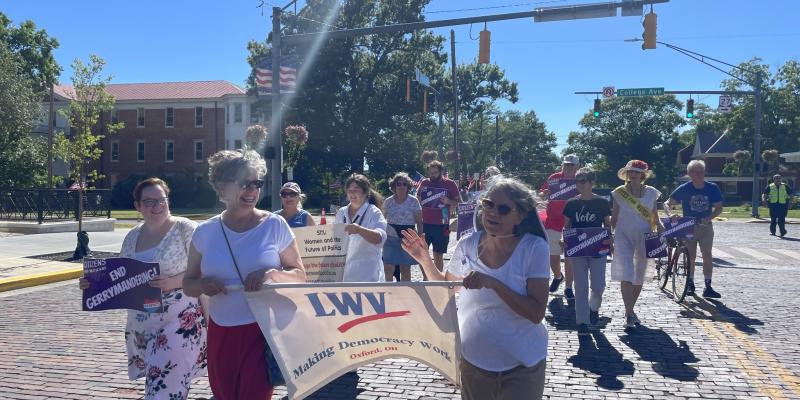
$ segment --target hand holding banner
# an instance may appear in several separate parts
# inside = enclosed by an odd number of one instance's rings
[[[565,249],[565,257],[599,257],[608,256],[610,249],[610,245],[603,243],[611,238],[611,234],[609,228],[578,228],[564,229],[563,234]]]
[[[150,281],[160,273],[159,263],[146,263],[130,258],[87,259],[83,261],[84,277],[90,284],[89,288],[83,290],[83,311],[98,311],[114,309],[128,309],[151,313],[162,312],[163,308],[161,289],[149,285]]]
[[[558,178],[548,181],[549,196],[548,197],[549,200],[560,200],[565,201],[578,195],[578,193],[575,179]]]
[[[349,235],[344,231],[345,224],[330,224],[296,228],[293,229],[305,270],[308,282],[341,282],[343,275],[349,240]]]

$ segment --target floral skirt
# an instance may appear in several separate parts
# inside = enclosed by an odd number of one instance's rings
[[[165,313],[146,313],[135,311],[129,311],[125,335],[128,359],[128,375],[131,380],[145,377],[145,399],[187,399],[192,379],[206,374],[207,334],[207,326],[198,299],[187,296],[179,289],[164,294]]]

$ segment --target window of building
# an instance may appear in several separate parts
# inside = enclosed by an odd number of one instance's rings
[[[165,161],[168,162],[173,162],[174,160],[174,141],[172,140],[166,140],[165,143]]]
[[[252,105],[248,108],[250,108],[249,113],[250,111],[250,123],[253,124],[258,124],[260,121],[259,115],[256,111],[254,107]]]
[[[137,142],[137,162],[144,162],[145,160],[145,142],[144,140],[140,140],[138,141]]]
[[[172,107],[167,107],[166,110],[166,115],[165,126],[170,128],[175,126],[174,125],[174,108]]]
[[[115,107],[111,112],[111,122],[112,124],[116,124],[119,122],[118,111]]]
[[[119,160],[119,142],[115,140],[116,141],[111,141],[111,150],[110,148],[111,160],[113,162],[118,162]]]
[[[241,123],[243,119],[243,115],[242,104],[240,103],[235,103],[234,106],[234,122],[237,123]]]
[[[138,108],[137,109],[137,127],[142,129],[145,125],[145,109],[142,107]]]
[[[238,139],[234,141],[234,149],[241,149],[242,147],[242,140],[240,140]]]
[[[196,162],[200,162],[204,161],[203,142],[204,141],[194,141],[194,161]]]
[[[203,107],[195,107],[195,123],[196,127],[202,127],[203,125]]]

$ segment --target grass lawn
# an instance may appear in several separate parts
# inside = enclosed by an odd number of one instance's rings
[[[209,219],[220,212],[213,209],[179,209],[171,209],[173,215],[185,217],[190,219],[199,220]],[[130,210],[111,210],[111,217],[116,219],[137,220],[141,218],[139,212],[134,209]]]
[[[721,217],[726,218],[751,218],[751,208],[748,206],[734,206],[730,207],[725,207],[721,216]],[[787,218],[800,218],[800,209],[789,209]],[[759,207],[759,216],[762,218],[769,218],[769,209],[766,207]]]

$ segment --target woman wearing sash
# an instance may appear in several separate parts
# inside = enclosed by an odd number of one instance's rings
[[[634,311],[635,304],[641,292],[648,261],[646,255],[644,234],[651,232],[656,228],[664,230],[657,216],[657,200],[661,194],[658,190],[643,183],[647,179],[654,176],[647,163],[640,160],[632,160],[618,171],[618,177],[626,182],[612,191],[613,201],[611,224],[614,229],[614,253],[611,265],[611,279],[621,282],[621,291],[625,308],[625,329],[635,328],[641,324]]]

